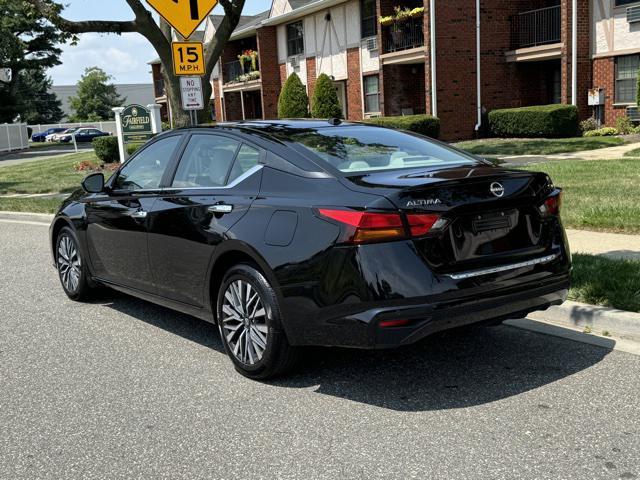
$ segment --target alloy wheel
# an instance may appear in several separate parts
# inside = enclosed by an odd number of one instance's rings
[[[57,266],[62,281],[68,292],[75,292],[78,288],[80,280],[82,264],[77,248],[73,239],[67,235],[60,236],[58,245]]]
[[[246,365],[254,365],[261,360],[267,346],[268,337],[267,314],[260,295],[248,282],[241,280],[235,280],[227,286],[222,307],[221,331],[225,338],[230,350],[236,359]]]

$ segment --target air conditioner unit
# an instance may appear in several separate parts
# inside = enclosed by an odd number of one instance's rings
[[[632,122],[640,122],[640,111],[639,107],[635,106],[630,106],[626,108],[626,114]]]
[[[631,6],[633,7],[628,7],[626,11],[627,21],[630,23],[636,23],[640,22],[640,6]]]
[[[289,58],[289,62],[292,68],[295,69],[299,68],[299,64],[300,64],[298,56],[294,56]]]
[[[366,47],[368,51],[376,50],[378,49],[377,38],[378,37],[370,37],[366,39]]]

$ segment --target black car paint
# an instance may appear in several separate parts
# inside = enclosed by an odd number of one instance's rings
[[[503,169],[479,161],[473,167],[423,168],[345,175],[320,166],[309,153],[286,141],[287,128],[341,128],[322,122],[263,122],[171,131],[156,138],[182,134],[182,142],[171,161],[159,190],[122,195],[76,192],[63,204],[51,227],[52,243],[61,225],[72,223],[95,281],[208,321],[214,321],[215,290],[226,265],[237,259],[250,260],[259,266],[276,291],[281,306],[284,329],[291,345],[328,345],[366,348],[391,347],[415,341],[435,331],[455,326],[525,314],[564,301],[569,287],[570,257],[563,228],[558,217],[541,219],[543,236],[536,245],[510,231],[489,234],[486,255],[463,255],[446,236],[452,234],[456,222],[473,221],[474,216],[520,208],[532,210],[518,219],[530,223],[536,214],[533,207],[554,190],[546,175]],[[168,188],[188,138],[194,132],[231,136],[262,151],[261,169],[231,188],[196,190]],[[436,211],[453,221],[443,233],[422,238],[356,246],[336,244],[341,227],[317,215],[317,207],[346,207],[379,211]],[[454,280],[446,274],[487,266],[512,263],[551,252],[558,256],[553,262],[464,280]],[[410,319],[409,326],[384,329],[377,328],[381,319]],[[224,215],[210,213],[207,207],[222,202],[234,205],[233,213]],[[507,193],[498,199],[488,190],[491,181],[502,181]],[[145,220],[132,219],[128,214],[141,208],[150,213]],[[498,250],[508,235],[510,242],[519,241],[518,248]]]

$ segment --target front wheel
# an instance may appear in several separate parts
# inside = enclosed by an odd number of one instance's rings
[[[77,238],[72,229],[68,227],[63,227],[58,235],[56,242],[56,265],[62,286],[67,296],[71,299],[77,301],[82,301],[89,298],[91,289],[88,279],[87,269],[79,248]]]
[[[282,374],[294,366],[298,351],[289,344],[281,325],[281,316],[276,293],[261,272],[249,265],[240,264],[231,268],[225,275],[217,298],[217,316],[220,333],[226,351],[238,372],[245,376],[255,379],[268,379]]]

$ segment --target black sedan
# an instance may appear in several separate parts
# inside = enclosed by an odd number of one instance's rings
[[[73,132],[68,134],[62,135],[57,139],[63,143],[68,143],[73,141],[75,133],[75,141],[79,143],[90,142],[94,139],[105,136],[111,135],[96,128],[79,128]]]
[[[409,344],[441,330],[478,323],[494,324],[563,302],[569,290],[570,256],[560,216],[561,192],[546,174],[500,168],[426,137],[355,123],[299,120],[250,122],[170,131],[155,138],[129,160],[106,183],[101,173],[88,176],[79,190],[63,203],[51,226],[51,245],[62,286],[72,300],[87,300],[95,288],[106,286],[217,323],[225,348],[238,371],[251,378],[269,378],[292,367],[301,346],[314,345],[366,348],[388,348]]]

